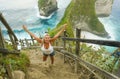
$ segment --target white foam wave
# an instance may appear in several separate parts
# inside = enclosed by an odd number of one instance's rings
[[[105,18],[99,18],[99,19],[102,23],[104,26],[106,30],[109,34],[110,38],[111,36],[110,40],[115,40],[115,37],[113,24],[110,19],[109,17]]]
[[[53,13],[49,16],[48,17],[40,15],[38,11],[37,13],[37,17],[41,18],[42,19],[50,19],[54,13]]]

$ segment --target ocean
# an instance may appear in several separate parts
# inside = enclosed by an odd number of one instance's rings
[[[120,37],[119,39],[120,35],[120,0],[114,0],[112,7],[112,11],[110,16],[105,18],[99,18],[102,23],[105,27],[106,30],[109,34],[111,38],[107,40],[109,40],[120,41]],[[107,51],[112,52],[117,48],[113,47],[106,46]]]
[[[63,16],[66,8],[70,2],[72,0],[57,0],[58,2],[58,8],[60,8],[49,17],[43,17],[39,15],[38,7],[37,4],[37,0],[6,0],[0,0],[0,13],[1,11],[3,15],[11,27],[18,38],[19,39],[30,38],[30,36],[22,29],[22,25],[26,25],[30,31],[34,33],[38,36],[42,36],[47,30],[49,28],[53,29],[59,22]],[[99,19],[103,24],[104,25],[106,30],[109,34],[111,38],[107,39],[108,40],[120,41],[120,10],[120,0],[114,0],[113,6],[112,7],[112,11],[109,17],[99,18]],[[6,29],[2,23],[0,21],[0,26],[2,29],[2,33],[4,34],[5,38],[8,38],[8,33],[7,35]],[[107,50],[110,51],[114,50],[115,48],[110,47],[106,47]]]
[[[0,0],[0,3],[3,5],[0,5],[0,13],[1,11],[3,16],[4,16],[8,23],[11,27],[16,35],[18,39],[30,38],[30,37],[22,28],[23,25],[26,25],[29,30],[34,33],[36,34],[34,35],[41,36],[46,32],[48,28],[52,29],[55,28],[55,27],[59,22],[64,14],[64,12],[66,8],[70,2],[72,0],[57,0],[58,2],[58,10],[48,17],[44,17],[39,15],[37,0],[14,0],[10,1],[6,0]],[[6,30],[6,29],[2,23],[0,21],[0,25],[2,28],[3,33],[5,37],[5,38],[9,38],[7,33]]]

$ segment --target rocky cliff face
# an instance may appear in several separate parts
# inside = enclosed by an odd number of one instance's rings
[[[100,36],[104,37],[108,36],[108,34],[105,29],[102,23],[99,21],[97,16],[96,15],[95,8],[95,4],[96,0],[73,0],[68,8],[69,9],[67,13],[69,14],[65,15],[69,17],[67,17],[69,22],[72,26],[74,28],[79,28],[85,31],[87,31]]]
[[[46,16],[48,16],[59,8],[57,6],[57,1],[55,0],[38,0],[38,4],[40,15],[48,17]]]
[[[95,4],[95,8],[96,14],[98,17],[106,17],[110,15],[112,7],[113,1],[114,0],[96,0]]]

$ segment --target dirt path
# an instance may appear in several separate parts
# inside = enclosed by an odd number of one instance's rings
[[[71,69],[71,68],[68,64],[64,64],[63,61],[63,56],[58,53],[56,53],[55,58],[55,64],[52,66],[50,63],[50,58],[48,57],[47,61],[45,64],[42,60],[42,54],[39,49],[30,49],[28,52],[28,49],[26,53],[29,57],[30,61],[30,68],[29,66],[28,71],[29,79],[80,79],[77,74],[73,73],[73,69]]]

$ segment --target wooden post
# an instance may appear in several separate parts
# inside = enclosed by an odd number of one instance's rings
[[[80,42],[78,41],[76,41],[76,52],[75,52],[77,56],[79,56],[80,46]],[[80,34],[81,30],[77,28],[76,29],[76,38],[80,38]],[[75,58],[75,73],[79,72],[77,71],[78,67],[78,62]]]
[[[23,43],[22,39],[19,40],[21,46],[21,50],[23,47]]]
[[[25,39],[25,41],[28,48],[29,46],[29,44],[27,39]]]
[[[10,65],[7,65],[6,63],[6,68],[9,79],[13,79],[12,71]]]
[[[30,36],[32,40],[33,46],[35,43],[33,37],[30,35]]]
[[[1,48],[5,48],[5,43],[2,33],[1,26],[0,29],[0,46]]]
[[[79,56],[80,46],[80,42],[78,41],[76,41],[76,55]],[[76,31],[76,38],[80,38],[80,37],[81,33],[80,35],[81,30],[77,28]]]
[[[74,68],[76,74],[78,71],[78,63],[77,59],[74,60],[75,64],[75,70]]]
[[[9,25],[5,19],[2,15],[2,13],[0,13],[0,19],[3,24],[4,24],[7,29],[13,36],[16,42],[17,41],[18,41],[17,37],[16,36],[12,30]]]
[[[21,39],[19,40],[21,47],[22,45],[22,40]]]
[[[12,43],[14,49],[17,49],[16,41],[14,39],[11,33],[11,32],[8,31],[9,36]]]
[[[64,42],[64,51],[66,48],[66,40],[62,41]],[[66,30],[64,30],[64,37],[66,37]],[[64,56],[64,64],[66,62],[65,57],[65,53]]]
[[[24,47],[24,42],[25,41],[21,40],[21,46]]]
[[[28,69],[25,74],[26,74],[25,77],[25,79],[29,79]]]
[[[58,40],[55,41],[55,46],[58,46]]]
[[[66,40],[64,40],[64,49],[66,49]],[[66,29],[64,32],[64,37],[66,37]]]
[[[8,31],[9,36],[11,40],[15,50],[16,48],[17,50],[17,46],[16,43],[18,40],[16,36],[9,25],[5,19],[2,15],[2,13],[0,13],[0,19],[1,21],[4,25]]]

